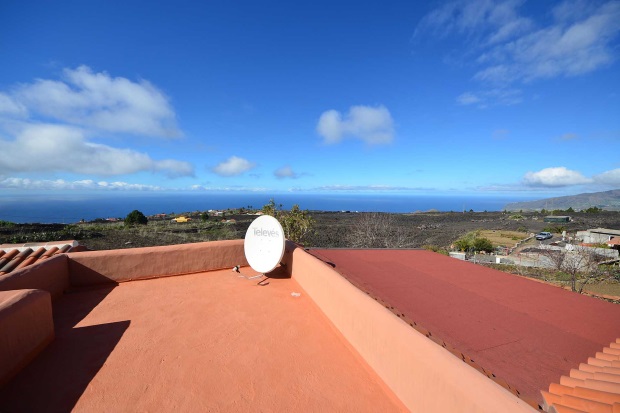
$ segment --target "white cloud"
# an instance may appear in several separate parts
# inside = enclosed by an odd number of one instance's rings
[[[219,164],[212,169],[218,175],[227,177],[232,176],[237,176],[255,167],[256,164],[245,159],[235,156],[231,156],[229,159]]]
[[[136,82],[120,77],[113,78],[105,72],[95,73],[85,65],[74,69],[64,69],[62,80],[38,79],[32,82],[15,86],[5,93],[0,91],[0,143],[3,149],[3,155],[0,159],[0,174],[19,172],[65,172],[106,176],[128,174],[145,171],[164,173],[170,177],[192,176],[194,171],[191,163],[170,159],[154,160],[148,154],[127,148],[119,148],[92,142],[93,138],[111,138],[118,141],[123,139],[117,134],[126,133],[157,137],[174,137],[183,135],[176,125],[174,110],[163,93],[146,80]]]
[[[480,108],[486,108],[495,105],[501,105],[508,106],[520,103],[522,100],[522,93],[519,89],[509,88],[493,88],[479,91],[475,93],[471,92],[466,92],[460,95],[456,99],[457,103],[461,105],[476,105]]]
[[[163,189],[157,186],[138,184],[133,184],[119,181],[113,182],[101,181],[97,182],[89,180],[66,181],[61,179],[53,180],[33,180],[26,178],[21,178],[11,177],[0,180],[0,188],[7,189],[42,190],[113,190],[120,191],[124,190],[131,191],[158,191]]]
[[[510,135],[510,131],[505,129],[498,129],[493,131],[492,135],[492,139],[494,140],[501,141],[508,139]]]
[[[390,192],[413,191],[434,191],[434,188],[412,187],[407,187],[383,185],[328,185],[310,189],[313,191],[355,192],[361,191],[374,192]],[[298,192],[302,189],[297,189]]]
[[[389,143],[393,140],[394,134],[393,120],[388,110],[383,106],[374,107],[366,106],[352,106],[344,117],[337,110],[331,110],[324,112],[320,117],[316,129],[319,135],[323,137],[325,143],[330,144],[337,143],[346,137],[350,137],[359,139],[369,144],[384,144]]]
[[[457,97],[457,102],[462,105],[468,105],[475,104],[481,102],[481,98],[476,95],[476,94],[469,92],[465,92]]]
[[[274,175],[278,178],[282,179],[285,178],[289,178],[296,179],[300,177],[300,174],[295,173],[291,167],[289,166],[284,166],[274,171]]]
[[[262,187],[235,186],[219,187],[208,186],[202,185],[192,185],[191,189],[194,191],[199,191],[222,192],[265,192],[269,190],[268,188]]]
[[[9,116],[23,117],[27,116],[27,110],[25,106],[8,95],[4,93],[0,92],[0,115]]]
[[[65,69],[63,81],[39,79],[32,83],[22,85],[13,92],[13,100],[39,115],[75,125],[86,126],[104,131],[161,137],[177,137],[182,135],[176,124],[176,115],[166,96],[152,84],[145,80],[134,82],[126,78],[120,77],[113,78],[105,72],[95,73],[87,66],[81,66],[76,69]]]
[[[559,137],[559,140],[564,141],[570,141],[578,139],[579,137],[577,134],[573,133],[565,133]]]
[[[0,140],[0,144],[3,149],[3,155],[0,159],[0,173],[25,172],[67,172],[108,176],[134,173],[143,171],[162,172],[172,177],[193,175],[193,166],[186,162],[171,160],[154,160],[146,154],[129,149],[120,149],[101,144],[90,143],[86,140],[85,131],[80,128],[71,126],[47,124],[26,124],[12,141]]]
[[[617,57],[616,40],[620,31],[620,2],[614,0],[603,3],[579,0],[562,2],[551,10],[552,19],[535,21],[522,15],[519,9],[524,2],[519,0],[492,1],[488,0],[457,0],[443,5],[432,11],[419,22],[415,37],[430,34],[440,39],[455,36],[466,43],[463,48],[463,61],[475,62],[477,68],[473,78],[491,88],[508,88],[515,83],[524,83],[547,78],[577,76],[592,72],[613,62]],[[456,99],[459,104],[479,103],[466,99],[468,95],[462,94]],[[474,94],[469,92],[473,96],[480,96],[480,92]]]
[[[539,187],[560,187],[587,184],[591,183],[592,179],[584,177],[582,174],[576,171],[570,170],[565,167],[549,167],[536,172],[527,172],[523,179],[524,184],[528,186]]]
[[[612,170],[610,170],[594,176],[593,178],[595,182],[606,185],[615,187],[620,188],[620,168]]]

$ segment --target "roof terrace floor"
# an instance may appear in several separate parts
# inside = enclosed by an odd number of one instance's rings
[[[294,280],[289,278],[269,279],[266,286],[257,285],[257,280],[247,280],[228,270],[124,283],[114,287],[83,290],[64,295],[53,304],[56,340],[0,391],[0,404],[5,411],[229,411],[405,411],[405,407],[353,349]],[[301,292],[301,297],[292,296],[292,292]],[[247,276],[252,270],[243,268]]]

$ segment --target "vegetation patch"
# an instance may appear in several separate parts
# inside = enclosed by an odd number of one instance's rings
[[[527,238],[527,234],[523,232],[517,231],[488,230],[480,231],[479,236],[489,239],[494,247],[502,246],[503,247],[512,247],[518,242],[523,240]]]

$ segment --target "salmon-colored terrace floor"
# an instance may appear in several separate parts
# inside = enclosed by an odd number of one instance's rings
[[[407,321],[417,325],[472,359],[479,366],[501,378],[527,398],[542,402],[540,390],[548,390],[550,383],[559,383],[561,375],[568,375],[571,368],[575,369],[620,337],[620,306],[560,289],[556,287],[422,250],[338,250],[312,249],[311,253],[331,264],[357,287],[378,299]]]
[[[53,306],[56,338],[39,356],[0,391],[1,412],[44,411],[265,411],[400,411],[406,409],[353,349],[293,279],[269,279],[266,286],[257,286],[257,280],[247,280],[228,270],[124,283],[114,287],[69,293],[57,300]]]

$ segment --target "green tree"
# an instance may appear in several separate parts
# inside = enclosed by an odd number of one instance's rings
[[[146,217],[141,211],[137,210],[133,210],[133,211],[129,213],[126,217],[124,221],[126,226],[127,225],[146,225],[148,221]]]
[[[473,249],[476,251],[494,252],[494,248],[490,240],[484,237],[479,237],[473,240]]]
[[[460,251],[468,252],[469,251],[477,252],[480,251],[490,252],[495,251],[491,241],[487,238],[480,236],[480,231],[473,231],[466,234],[455,241],[453,245]]]
[[[276,214],[277,210],[276,205],[274,199],[270,199],[268,203],[269,204],[264,205],[261,210],[263,214],[272,216],[277,218]]]
[[[312,218],[307,210],[301,210],[297,204],[293,205],[290,211],[284,211],[281,204],[277,207],[274,200],[270,199],[269,203],[263,206],[262,209],[263,214],[273,216],[279,221],[283,228],[286,238],[297,243],[302,243],[312,232],[314,224],[314,219]]]
[[[200,217],[202,221],[202,222],[206,222],[209,218],[209,214],[207,212],[203,212],[200,216]]]

